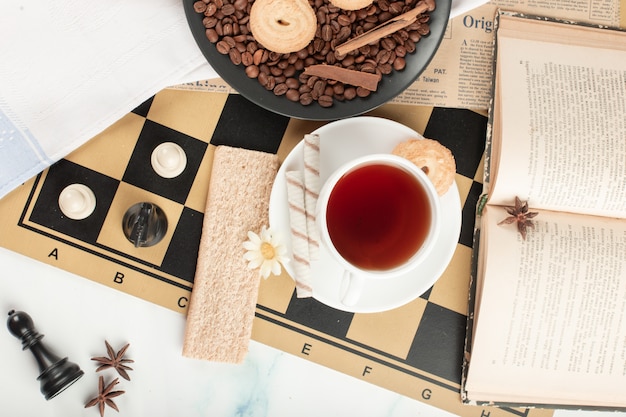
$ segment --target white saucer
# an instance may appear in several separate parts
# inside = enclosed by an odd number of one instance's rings
[[[461,224],[461,204],[457,187],[454,182],[448,192],[440,198],[443,219],[441,232],[429,258],[413,270],[404,275],[383,280],[367,280],[360,298],[357,303],[349,307],[342,304],[339,297],[342,273],[342,269],[330,256],[322,245],[320,249],[320,260],[312,262],[312,275],[313,297],[327,305],[343,311],[366,313],[386,311],[403,305],[415,299],[428,290],[441,275],[451,260],[457,245]],[[412,129],[391,120],[373,117],[356,117],[341,120],[327,124],[312,132],[320,135],[320,180],[322,185],[331,173],[342,164],[357,157],[375,153],[390,153],[396,144],[411,138],[424,138]],[[303,142],[299,142],[287,157],[278,172],[272,191],[269,204],[269,218],[271,228],[282,232],[291,258],[291,241],[289,233],[290,228],[285,177],[286,171],[303,169]],[[290,276],[294,276],[293,263],[289,262],[285,267]]]

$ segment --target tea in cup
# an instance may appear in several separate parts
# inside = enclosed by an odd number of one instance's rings
[[[353,160],[343,165],[332,174],[321,189],[316,210],[316,216],[321,240],[331,255],[344,269],[339,297],[344,305],[351,306],[357,303],[366,280],[377,280],[395,277],[410,271],[426,258],[434,245],[440,226],[440,208],[439,197],[433,185],[421,169],[406,159],[392,154],[373,154]]]

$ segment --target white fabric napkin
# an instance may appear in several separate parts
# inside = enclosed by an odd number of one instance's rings
[[[12,0],[0,2],[0,197],[84,143],[163,88],[185,82],[214,78],[218,75],[208,64],[198,48],[189,29],[181,0]]]
[[[198,48],[187,24],[181,0],[5,0],[0,3],[0,198],[28,179],[71,152],[163,88],[181,83],[214,78],[218,76],[206,61]],[[454,0],[452,17],[482,4],[488,0]]]

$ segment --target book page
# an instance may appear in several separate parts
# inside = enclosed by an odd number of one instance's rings
[[[614,403],[620,399],[622,407],[626,405],[622,390],[626,382],[626,317],[622,312],[626,311],[626,263],[622,260],[626,249],[626,220],[614,221],[600,217],[575,215],[542,211],[535,219],[536,228],[529,231],[526,241],[522,240],[514,225],[496,225],[509,215],[501,207],[487,206],[483,214],[482,243],[487,245],[482,291],[466,388],[470,397],[482,392],[505,394],[527,394],[526,401],[539,403],[541,399],[560,399],[562,403]],[[496,400],[498,395],[489,395],[482,400]]]
[[[515,196],[528,201],[531,207],[560,211],[570,211],[616,217],[626,217],[626,94],[626,33],[603,30],[608,37],[602,48],[596,46],[603,41],[591,40],[583,33],[582,40],[589,45],[572,45],[572,38],[553,36],[552,40],[566,42],[570,44],[553,43],[542,40],[540,35],[533,39],[518,39],[529,36],[507,29],[507,20],[502,16],[502,33],[498,33],[499,108],[499,132],[494,131],[494,141],[500,140],[500,156],[497,173],[491,172],[492,184],[490,203],[511,205]]]

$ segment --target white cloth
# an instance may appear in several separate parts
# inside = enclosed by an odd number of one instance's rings
[[[181,83],[214,78],[218,76],[206,61],[196,44],[188,26],[181,0],[5,0],[0,3],[0,198],[56,161],[61,159],[163,88]],[[457,15],[486,2],[488,0],[454,0],[452,16]]]
[[[13,0],[0,2],[0,197],[84,143],[163,88],[184,82],[215,78],[216,74],[206,61],[196,44],[189,29],[181,0],[58,0]]]

